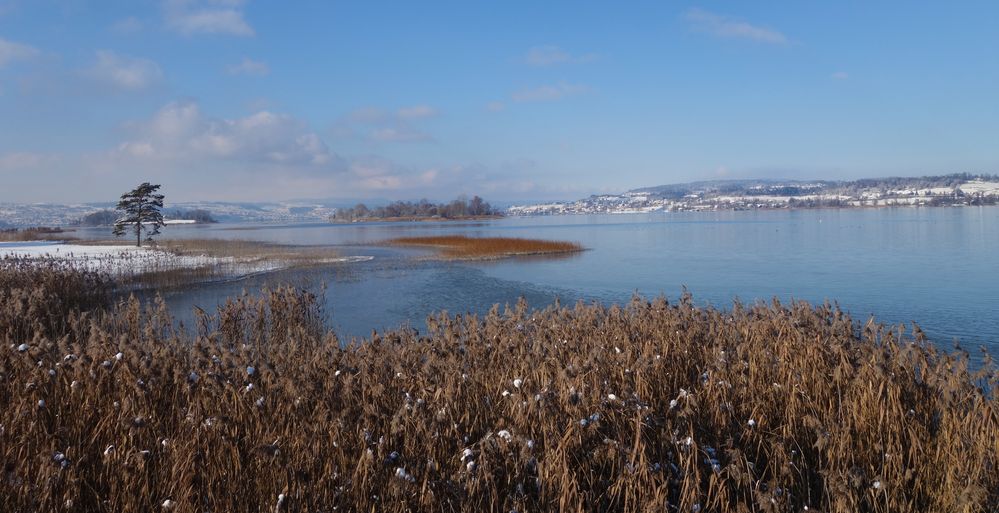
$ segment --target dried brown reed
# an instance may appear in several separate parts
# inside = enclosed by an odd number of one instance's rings
[[[102,271],[115,277],[122,286],[133,288],[151,288],[160,289],[181,287],[193,284],[233,278],[280,269],[309,267],[330,264],[340,259],[338,252],[332,248],[270,244],[258,241],[214,239],[169,239],[164,241],[157,241],[153,247],[160,251],[147,253],[124,253],[107,257],[91,257],[88,261],[78,260],[77,264]],[[88,245],[118,245],[121,241],[93,241],[79,242]]]
[[[172,239],[157,243],[157,247],[174,255],[192,257],[206,256],[223,260],[224,263],[207,266],[164,270],[144,273],[136,278],[143,287],[175,287],[271,270],[289,268],[302,268],[326,265],[339,259],[341,255],[334,249],[327,247],[293,246],[246,240],[208,239]]]
[[[488,259],[527,255],[538,255],[563,254],[582,251],[583,247],[577,243],[561,241],[517,238],[493,237],[485,237],[479,238],[459,235],[442,236],[407,237],[391,239],[387,243],[392,245],[405,246],[420,246],[438,248],[440,257],[447,259]]]
[[[167,239],[154,241],[153,248],[179,256],[204,256],[237,259],[241,261],[272,261],[276,260],[306,264],[320,264],[330,259],[340,257],[335,249],[319,246],[304,246],[276,244],[258,241],[238,239]],[[132,245],[116,238],[116,240],[90,240],[76,242],[85,245],[119,245],[128,246]]]
[[[320,298],[306,291],[283,288],[234,298],[211,315],[202,315],[192,336],[176,330],[163,304],[143,306],[131,299],[107,311],[68,314],[60,332],[10,330],[14,313],[1,315],[0,380],[0,511],[270,511],[762,511],[991,512],[999,502],[999,399],[995,396],[999,375],[988,359],[981,371],[970,371],[966,354],[936,351],[916,329],[912,336],[869,322],[862,327],[831,305],[737,304],[729,311],[695,307],[688,295],[677,302],[635,300],[625,306],[579,305],[530,311],[524,303],[483,316],[439,314],[428,318],[428,333],[400,330],[345,347],[323,328]],[[46,294],[63,290],[53,279],[33,288],[20,277],[3,277],[16,294]],[[6,299],[0,309],[19,309]]]
[[[63,334],[72,317],[80,312],[109,307],[114,284],[106,274],[95,271],[80,270],[58,260],[48,259],[40,261],[25,258],[1,257],[0,262],[0,335],[5,340],[31,340],[38,336],[57,337]]]
[[[0,242],[18,242],[44,240],[65,240],[76,239],[65,234],[72,232],[60,228],[42,227],[33,227],[35,228],[11,229],[4,229],[0,230]]]
[[[209,239],[172,239],[158,242],[156,247],[177,255],[188,256],[206,255],[219,258],[233,258],[243,260],[277,260],[304,264],[321,263],[325,260],[339,256],[335,250],[327,247],[296,246],[276,244],[247,240]]]

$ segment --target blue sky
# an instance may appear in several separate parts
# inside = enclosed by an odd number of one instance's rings
[[[108,201],[140,181],[157,181],[172,200],[257,200],[307,198],[447,199],[459,194],[478,194],[496,201],[559,199],[681,181],[723,178],[843,178],[999,171],[999,2],[979,2],[436,2],[205,0],[0,0],[0,201]]]

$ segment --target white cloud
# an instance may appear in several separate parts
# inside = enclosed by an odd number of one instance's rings
[[[346,173],[341,177],[341,182],[344,187],[357,193],[379,193],[412,188],[421,178],[412,171],[388,159],[374,155],[365,155],[351,159],[347,165]]]
[[[131,34],[139,32],[144,28],[144,23],[136,17],[132,17],[130,16],[117,21],[112,26],[113,31],[120,34]]]
[[[267,200],[308,197],[318,198],[357,193],[363,190],[362,179],[379,179],[383,187],[393,181],[387,178],[399,174],[393,165],[385,165],[383,171],[373,172],[365,178],[355,175],[348,166],[354,161],[343,159],[329,149],[325,141],[303,121],[286,114],[263,110],[244,116],[223,117],[208,115],[195,100],[170,102],[145,119],[127,124],[122,128],[128,135],[111,149],[81,157],[79,167],[88,176],[99,196],[101,190],[113,190],[134,180],[137,172],[162,182],[173,200],[211,199],[237,201]]]
[[[163,76],[161,68],[153,61],[146,59],[120,55],[108,50],[102,50],[96,52],[96,63],[86,71],[87,75],[99,82],[121,90],[130,91],[136,91],[148,88],[162,80]]]
[[[721,16],[698,8],[691,8],[686,13],[685,18],[694,30],[718,37],[726,38],[743,39],[772,44],[788,44],[788,38],[780,32],[775,30],[750,24],[746,22]]]
[[[170,160],[228,160],[241,162],[291,164],[302,166],[320,166],[330,163],[335,157],[317,134],[308,129],[306,124],[287,115],[263,111],[242,118],[230,119],[215,119],[203,115],[198,104],[191,101],[169,103],[158,111],[150,120],[132,126],[137,135],[132,139],[121,143],[114,153],[119,156],[143,159]]]
[[[838,71],[831,74],[830,77],[837,80],[845,80],[849,78],[849,74],[847,72],[843,71]]]
[[[373,197],[446,199],[460,193],[481,195],[493,202],[531,188],[536,169],[520,165],[511,168],[456,162],[444,156],[415,165],[371,154],[338,155],[306,121],[274,110],[259,110],[243,115],[215,115],[196,100],[182,100],[167,104],[143,117],[120,127],[122,137],[108,147],[55,157],[38,153],[0,153],[0,173],[15,189],[0,189],[0,199],[18,201],[93,201],[109,199],[109,193],[146,178],[162,184],[170,201],[203,200],[243,201],[333,197],[357,199]],[[362,117],[387,120],[381,125],[361,125],[363,137],[378,143],[355,148],[381,148],[382,140],[397,143],[430,138],[396,125],[401,108],[380,110],[368,108]],[[67,185],[57,191],[50,187],[54,179]],[[434,109],[413,109],[424,116]]]
[[[240,36],[255,36],[255,31],[245,20],[242,0],[164,0],[164,6],[165,20],[167,27],[184,35],[205,34],[216,34]]]
[[[227,69],[228,73],[235,75],[245,75],[264,76],[269,74],[270,69],[266,62],[256,61],[246,57],[245,56],[239,64],[230,65]]]
[[[432,117],[437,115],[436,109],[426,105],[415,105],[415,106],[400,108],[397,112],[398,118],[406,120],[417,119]]]
[[[9,63],[14,61],[31,59],[37,56],[41,53],[38,49],[28,45],[7,40],[0,37],[0,69]]]
[[[163,184],[169,201],[219,200],[238,201],[281,200],[291,198],[408,198],[427,197],[436,201],[462,194],[480,194],[493,202],[532,189],[537,169],[523,164],[496,167],[448,161],[409,165],[379,155],[361,154],[341,156],[331,150],[321,136],[300,119],[266,109],[242,116],[212,116],[195,100],[169,102],[145,118],[120,127],[125,136],[109,148],[72,154],[0,153],[0,175],[10,187],[0,189],[0,201],[95,201],[111,199],[113,193],[144,179]],[[382,137],[398,137],[404,132],[381,132]],[[399,113],[397,109],[386,112],[390,119]],[[63,183],[63,188],[51,188],[53,182]]]
[[[434,183],[440,173],[439,169],[429,169],[419,175],[419,181],[424,184],[429,185]]]
[[[559,100],[565,97],[583,93],[589,90],[587,86],[562,82],[552,85],[545,85],[534,88],[524,89],[514,93],[511,97],[514,102],[527,102],[550,101]]]
[[[525,63],[531,66],[538,67],[544,67],[562,64],[591,62],[597,58],[597,54],[587,54],[575,56],[554,45],[545,45],[531,48],[527,53],[524,59]]]

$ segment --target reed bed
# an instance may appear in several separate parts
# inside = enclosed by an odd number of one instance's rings
[[[303,268],[365,259],[341,257],[333,248],[268,244],[256,241],[207,239],[181,239],[155,242],[151,247],[139,248],[120,241],[104,241],[94,240],[74,242],[73,246],[98,247],[111,250],[104,254],[74,254],[71,249],[62,248],[62,253],[53,252],[45,257],[32,259],[58,261],[64,267],[73,267],[106,275],[116,281],[122,289],[158,289],[182,287],[197,283],[231,279],[288,268]],[[30,262],[32,257],[10,257],[20,258]]]
[[[0,229],[0,242],[19,242],[43,240],[62,240],[75,239],[75,237],[65,235],[72,232],[72,230],[67,231],[60,228],[45,227],[19,228]]]
[[[333,248],[318,246],[299,246],[276,244],[250,240],[234,239],[167,239],[153,242],[151,248],[176,256],[185,257],[205,257],[236,260],[243,262],[276,261],[286,262],[290,264],[317,265],[339,257],[339,253]],[[83,245],[113,245],[132,246],[119,240],[90,240],[78,242]]]
[[[297,246],[274,244],[248,240],[210,239],[171,239],[157,242],[157,248],[181,256],[194,256],[205,255],[218,258],[231,258],[245,261],[260,260],[279,261],[305,265],[320,264],[340,256],[335,249],[325,247]]]
[[[440,258],[462,260],[491,259],[515,256],[546,255],[564,254],[582,251],[584,247],[574,242],[535,239],[496,237],[469,237],[461,235],[443,236],[403,237],[389,240],[387,244],[401,246],[419,246],[437,248]]]
[[[41,257],[0,255],[1,266],[55,268],[67,271],[77,270],[105,277],[114,284],[114,289],[127,291],[145,288],[169,288],[222,279],[268,269],[263,263],[247,263],[207,256],[181,256],[163,251],[143,250],[122,245],[123,250],[104,254],[75,254],[71,251],[60,254],[51,254]]]
[[[133,278],[132,282],[142,288],[180,287],[195,283],[227,279],[283,269],[312,267],[350,260],[341,257],[336,250],[326,247],[313,247],[272,244],[247,240],[209,239],[173,239],[157,242],[156,249],[183,260],[202,259],[204,263],[181,266],[163,266],[146,270]]]
[[[971,371],[966,353],[937,351],[919,332],[855,322],[833,305],[760,303],[723,310],[696,307],[688,294],[676,301],[635,299],[625,306],[578,305],[532,310],[523,302],[479,316],[441,313],[428,317],[425,334],[409,329],[379,334],[359,343],[343,344],[324,326],[321,296],[303,289],[281,288],[233,298],[213,312],[201,314],[193,331],[177,330],[163,303],[141,304],[134,299],[111,305],[97,297],[34,306],[51,295],[73,298],[78,286],[100,278],[52,267],[37,281],[15,267],[0,272],[0,511],[172,512],[509,511],[846,512],[994,512],[999,504],[999,428],[996,369],[987,357],[981,370]]]

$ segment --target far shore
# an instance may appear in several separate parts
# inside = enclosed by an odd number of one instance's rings
[[[474,216],[444,217],[422,216],[402,216],[396,217],[374,218],[370,217],[366,218],[344,219],[331,218],[329,222],[333,224],[373,223],[402,222],[443,222],[466,221],[473,221],[503,219],[507,216],[501,215],[478,215]]]

